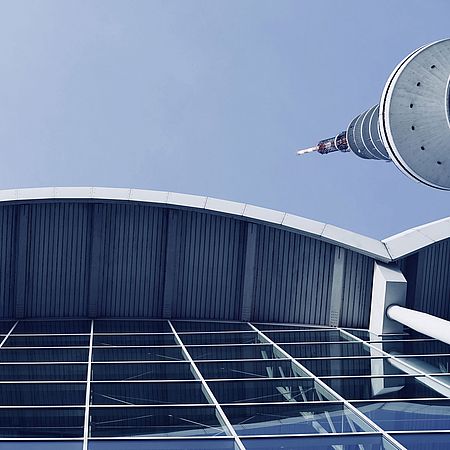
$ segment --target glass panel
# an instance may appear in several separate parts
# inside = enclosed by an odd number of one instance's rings
[[[91,384],[91,403],[98,405],[107,405],[111,404],[120,405],[144,405],[167,404],[199,404],[208,402],[202,391],[202,386],[200,382],[156,382],[142,383],[138,382],[118,383],[104,383],[96,382]]]
[[[247,323],[237,322],[216,322],[212,321],[206,322],[184,321],[172,321],[172,324],[177,332],[209,332],[232,331],[252,331],[251,327]]]
[[[308,434],[344,432],[350,432],[373,431],[370,426],[341,404],[297,404],[280,404],[249,406],[223,406],[225,413],[239,435],[261,435],[296,434]]]
[[[57,319],[59,320],[47,321],[20,321],[14,330],[13,334],[73,334],[82,333],[89,334],[90,332],[90,320],[65,320]]]
[[[11,336],[5,341],[4,347],[52,347],[83,346],[89,346],[89,335],[81,335],[49,336],[34,336],[30,335],[28,336]]]
[[[381,344],[374,344],[376,345],[380,345],[383,350],[389,353],[397,354],[402,355],[418,355],[425,354],[423,355],[438,354],[450,354],[450,346],[439,341],[434,340],[430,341],[406,341],[388,342]]]
[[[229,361],[197,363],[196,364],[205,379],[215,379],[254,378],[277,378],[296,377],[309,376],[289,360],[276,360],[244,361]]]
[[[142,334],[132,335],[121,334],[117,335],[98,335],[93,337],[93,346],[149,346],[172,345],[176,345],[175,336],[172,334],[147,334],[149,335]]]
[[[94,333],[171,333],[171,329],[167,321],[134,320],[94,320]]]
[[[280,346],[295,358],[306,358],[329,357],[369,356],[371,356],[371,349],[360,342],[349,342],[345,343],[317,344],[285,344]]]
[[[269,338],[275,342],[279,343],[300,342],[329,342],[348,341],[351,339],[345,335],[341,335],[340,330],[324,330],[322,331],[305,331],[273,332],[269,332],[265,333]]]
[[[37,348],[29,349],[2,348],[0,351],[0,362],[42,362],[63,361],[74,362],[81,361],[79,362],[87,361],[88,357],[88,350],[87,348],[43,349]]]
[[[194,360],[206,360],[241,359],[270,359],[277,358],[272,345],[266,344],[255,344],[253,345],[229,346],[194,347],[188,347],[188,350],[191,356]]]
[[[12,327],[15,323],[14,321],[0,321],[0,334],[2,334],[6,335],[10,331]]]
[[[339,379],[323,379],[324,382],[346,399],[350,400],[365,399],[386,399],[431,398],[436,398],[443,397],[443,394],[436,390],[436,384],[424,377],[401,377],[390,377],[360,378],[356,377]]]
[[[84,413],[84,408],[72,408],[68,409],[52,408],[40,408],[36,409],[28,408],[14,409],[0,408],[0,437],[7,438],[72,438],[83,437]]]
[[[111,408],[91,407],[91,437],[120,437],[143,436],[211,436],[224,435],[225,431],[217,417],[214,406],[196,407],[123,407]]]
[[[442,355],[431,356],[419,355],[421,356],[409,357],[399,357],[398,360],[406,363],[414,367],[419,368],[422,372],[429,373],[450,373],[450,356],[440,356]]]
[[[244,439],[243,442],[247,450],[275,450],[279,449],[288,450],[312,449],[317,450],[375,450],[394,449],[394,447],[386,445],[381,435],[356,435],[352,436],[325,436],[303,437],[288,437],[264,438]]]
[[[450,438],[450,433],[416,433],[412,434],[401,434],[393,435],[394,438],[402,444],[409,450],[448,450],[449,446]]]
[[[379,374],[390,375],[403,374],[405,372],[393,366],[391,358],[357,358],[355,359],[321,359],[301,360],[300,362],[313,373],[318,376],[346,376],[369,375],[381,375]]]
[[[330,400],[336,400],[332,395],[319,385],[312,379],[288,379],[266,380],[255,379],[246,381],[242,380],[236,381],[208,382],[208,383],[219,403],[249,403],[272,402],[300,402]]]
[[[122,440],[100,441],[93,440],[89,442],[88,449],[93,450],[151,450],[149,449],[161,450],[235,450],[234,439],[226,439],[220,438],[218,439],[188,439],[166,440],[161,440],[157,439],[153,440],[130,440],[126,441]]]
[[[258,333],[254,332],[242,332],[238,333],[215,333],[207,334],[203,333],[199,334],[181,334],[179,335],[185,345],[201,345],[224,344],[244,344],[261,343]]]
[[[85,381],[87,377],[87,364],[2,364],[0,367],[0,380],[3,381]]]
[[[415,400],[413,401],[370,402],[353,403],[359,410],[385,430],[392,431],[435,430],[450,430],[450,400]]]
[[[45,450],[49,449],[62,450],[82,450],[83,446],[83,441],[61,441],[14,441],[0,442],[0,450]]]
[[[117,347],[113,348],[93,348],[93,361],[157,361],[180,360],[184,360],[181,349],[181,347],[156,347],[120,348]]]
[[[181,362],[173,363],[164,363],[107,364],[95,363],[92,366],[92,378],[94,381],[109,380],[155,380],[174,379],[172,380],[195,379],[190,368],[190,363]]]
[[[321,327],[306,325],[284,324],[264,324],[252,323],[255,327],[262,331],[270,331],[275,330],[279,331],[288,330],[308,330],[312,331],[323,330],[329,330],[334,328],[328,326]]]
[[[21,405],[34,406],[43,405],[41,406],[58,405],[85,405],[85,397],[86,387],[85,383],[36,383],[30,384],[22,383],[18,384],[8,383],[0,383],[0,406],[17,406]]]

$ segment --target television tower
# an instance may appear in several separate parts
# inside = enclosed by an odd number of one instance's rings
[[[298,151],[298,155],[314,152],[325,154],[337,151],[351,152],[364,159],[391,161],[405,174],[414,180],[432,187],[450,191],[450,38],[419,47],[404,59],[391,74],[386,83],[379,103],[353,119],[346,130],[331,138],[321,140],[316,146]]]

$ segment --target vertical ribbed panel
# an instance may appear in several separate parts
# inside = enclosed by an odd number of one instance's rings
[[[97,311],[98,316],[127,317],[144,317],[148,318],[161,317],[162,313],[165,259],[167,210],[145,205],[105,204],[99,205],[102,235],[102,242],[100,246],[100,283],[98,288]]]
[[[334,247],[326,243],[290,232],[264,226],[260,226],[257,244],[255,293],[252,321],[295,322],[309,324],[327,324],[329,317],[330,299],[332,279],[332,268],[334,260]]]
[[[37,204],[19,207],[29,207],[28,226],[28,254],[26,260],[25,317],[75,317],[86,316],[87,312],[88,268],[87,268],[89,244],[89,206],[81,203],[54,203],[50,204]]]
[[[172,305],[173,318],[206,318],[239,320],[241,305],[244,260],[245,254],[246,223],[230,218],[189,211],[181,211],[179,215],[181,228],[178,244],[178,253],[179,257],[177,286]]]
[[[421,250],[417,253],[406,258],[402,261],[401,266],[406,273],[406,277],[408,282],[407,307],[428,313],[446,319],[450,319],[450,239],[434,244]]]
[[[348,251],[344,271],[344,289],[340,323],[342,327],[368,328],[371,300],[371,294],[373,278],[373,260],[366,256],[350,251]]]
[[[14,206],[1,205],[0,208],[0,318],[12,318],[14,315],[14,289],[16,262],[15,258],[16,238],[16,211]]]

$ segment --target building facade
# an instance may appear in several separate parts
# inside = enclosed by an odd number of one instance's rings
[[[450,345],[400,326],[374,334],[374,298],[403,295],[403,306],[450,320],[450,217],[381,241],[325,224],[255,206],[184,194],[126,189],[86,188],[51,188],[43,189],[0,191],[0,449],[236,449],[440,449],[448,448],[450,440]],[[377,270],[394,271],[400,279],[377,279]]]

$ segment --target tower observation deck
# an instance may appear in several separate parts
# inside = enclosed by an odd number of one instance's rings
[[[416,181],[438,189],[450,190],[450,38],[419,47],[399,63],[389,77],[385,85],[379,104],[373,106],[354,118],[346,129],[335,136],[321,141],[313,147],[298,151],[298,156],[313,152],[324,154],[338,151],[351,152],[364,159],[391,161],[405,174]]]

